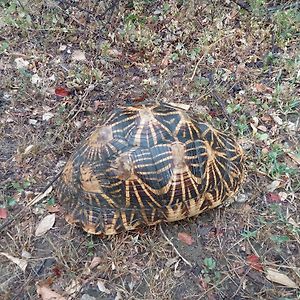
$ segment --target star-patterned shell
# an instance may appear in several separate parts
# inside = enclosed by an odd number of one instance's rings
[[[197,215],[204,211],[218,206],[231,197],[237,192],[244,178],[244,157],[242,149],[228,134],[222,133],[208,124],[191,119],[185,110],[166,104],[145,103],[136,105],[121,107],[112,112],[102,125],[97,126],[87,139],[82,143],[69,159],[58,182],[57,194],[66,212],[66,221],[80,226],[89,233],[111,235],[121,231],[132,230],[143,225],[149,226],[162,222],[171,222]]]

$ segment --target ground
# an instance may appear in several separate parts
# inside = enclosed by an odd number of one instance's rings
[[[0,4],[0,215],[1,224],[13,218],[12,223],[2,230],[0,238],[0,291],[2,299],[177,299],[300,299],[299,287],[300,283],[300,197],[299,94],[300,72],[299,33],[300,15],[298,1],[277,1],[259,0],[237,1],[176,0],[160,1],[143,0],[123,1],[53,1],[2,0]],[[105,238],[89,236],[80,229],[67,225],[55,194],[55,182],[51,193],[46,193],[40,202],[26,206],[58,173],[76,146],[99,121],[118,104],[145,100],[149,99],[190,105],[190,113],[224,131],[232,133],[245,150],[247,158],[247,177],[234,204],[216,209],[191,219]],[[48,232],[36,234],[39,222],[50,214],[55,214],[54,226],[45,220]]]

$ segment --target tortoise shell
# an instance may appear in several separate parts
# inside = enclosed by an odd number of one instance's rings
[[[197,215],[206,210],[217,207],[237,192],[243,180],[244,175],[243,164],[244,158],[242,149],[230,136],[215,129],[208,124],[193,120],[185,110],[166,104],[141,103],[137,105],[120,107],[112,112],[102,125],[97,126],[93,131],[71,156],[65,166],[58,183],[57,194],[66,212],[66,220],[70,223],[77,224],[89,233],[110,235],[127,230],[132,230],[142,225],[150,226],[162,222],[171,222]]]

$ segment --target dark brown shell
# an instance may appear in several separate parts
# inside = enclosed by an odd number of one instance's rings
[[[93,234],[102,234],[110,235],[125,230],[131,230],[142,225],[153,225],[163,221],[170,222],[196,215],[204,211],[218,206],[236,193],[244,178],[243,163],[243,152],[240,146],[229,136],[213,128],[208,124],[192,120],[184,110],[165,104],[140,104],[138,105],[122,107],[112,112],[103,125],[97,126],[90,136],[82,143],[68,161],[59,180],[57,191],[59,198],[67,213],[66,218],[68,222],[80,225],[86,231]]]

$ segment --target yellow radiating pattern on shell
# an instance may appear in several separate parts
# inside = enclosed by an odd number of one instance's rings
[[[184,109],[166,104],[141,103],[133,106],[123,106],[113,111],[103,123],[99,125],[75,151],[68,161],[58,182],[57,195],[66,212],[66,220],[70,223],[79,225],[86,231],[92,234],[112,235],[122,231],[132,230],[140,226],[150,226],[162,222],[172,222],[194,216],[220,205],[236,194],[244,179],[244,157],[243,150],[231,136],[220,132],[202,121],[192,119]]]

